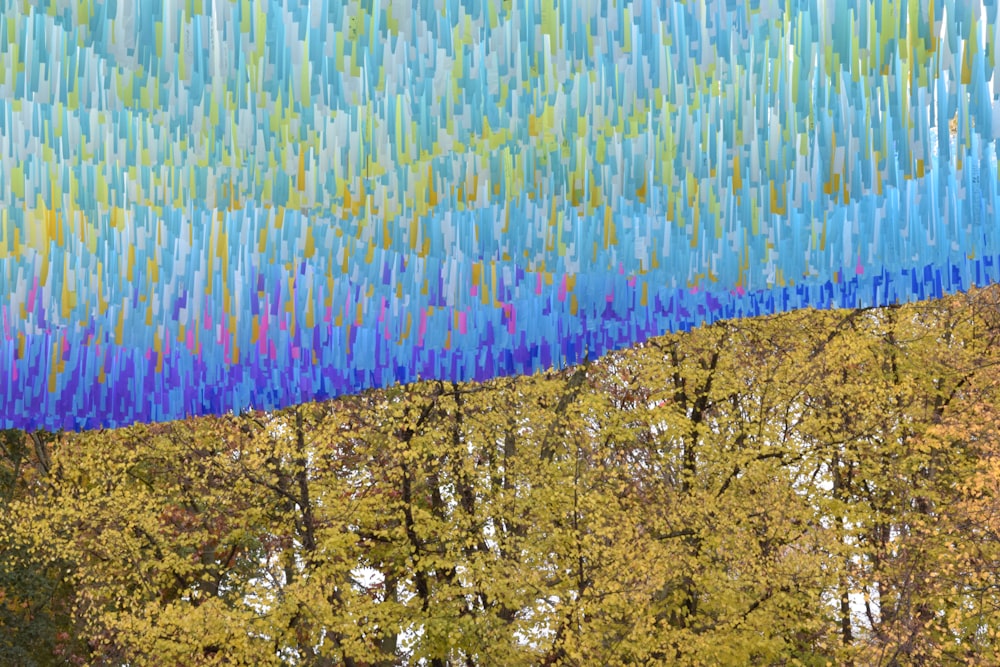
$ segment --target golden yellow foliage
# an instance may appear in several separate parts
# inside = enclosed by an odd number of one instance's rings
[[[858,311],[801,311],[763,319],[728,322],[659,338],[576,368],[473,385],[430,381],[287,410],[61,436],[26,467],[7,454],[5,532],[20,554],[19,566],[59,574],[66,611],[46,632],[69,627],[76,641],[63,641],[60,650],[81,664],[183,665],[447,665],[686,665],[997,664],[1000,621],[1000,309],[997,290],[982,290],[936,302]],[[0,579],[0,607],[33,596],[7,579]]]

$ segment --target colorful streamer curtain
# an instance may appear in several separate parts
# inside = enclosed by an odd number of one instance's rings
[[[857,307],[928,298],[1000,279],[997,154],[1000,147],[997,4],[963,0],[212,0],[0,0],[0,427],[79,429],[282,406],[426,377],[463,381],[569,365],[656,335],[713,321],[811,307]]]

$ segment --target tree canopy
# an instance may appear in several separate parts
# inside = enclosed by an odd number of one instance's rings
[[[859,310],[798,311],[768,318],[724,322],[661,338],[563,371],[471,384],[428,381],[283,410],[71,434],[4,433],[0,477],[0,660],[14,664],[173,665],[828,665],[998,664],[1000,650],[1000,291],[992,289],[907,306]]]

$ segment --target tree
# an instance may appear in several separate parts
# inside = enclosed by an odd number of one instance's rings
[[[923,304],[853,311],[800,311],[768,318],[727,322],[660,338],[572,369],[473,384],[428,381],[284,410],[53,437],[8,453],[9,486],[5,538],[19,549],[19,566],[41,577],[2,584],[8,599],[37,599],[41,591],[58,590],[41,630],[51,654],[92,664],[493,665],[669,664],[673,665],[990,664],[998,661],[995,628],[1000,627],[1000,470],[998,342],[1000,309],[995,288]]]
[[[83,653],[83,645],[74,639],[74,620],[71,612],[74,590],[66,575],[71,564],[61,557],[39,562],[31,544],[17,528],[9,510],[11,503],[46,491],[45,485],[50,463],[47,446],[53,436],[44,433],[30,434],[12,430],[0,431],[0,662],[27,666],[78,663]]]

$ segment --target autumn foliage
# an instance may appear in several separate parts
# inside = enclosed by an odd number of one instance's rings
[[[79,434],[4,434],[0,480],[0,661],[5,664],[208,665],[992,665],[1000,662],[1000,292],[993,289],[902,307],[848,311],[803,311],[762,319],[732,321],[662,338],[569,370],[471,385],[431,381],[286,410]]]

